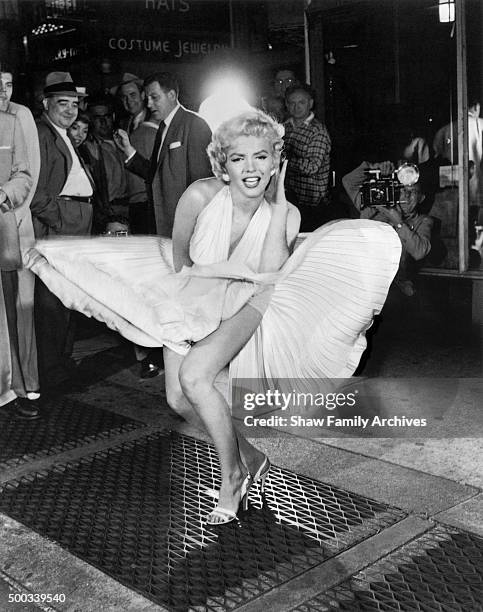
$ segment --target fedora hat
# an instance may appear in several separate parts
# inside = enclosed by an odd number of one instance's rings
[[[63,95],[76,96],[81,98],[85,97],[85,93],[78,92],[69,72],[52,72],[47,75],[43,92],[45,97],[48,97],[52,95]]]
[[[130,83],[136,83],[141,89],[143,86],[143,79],[139,78],[138,76],[131,73],[125,72],[122,76],[120,83],[116,86],[111,88],[110,91],[111,95],[115,95],[119,92],[122,85]]]

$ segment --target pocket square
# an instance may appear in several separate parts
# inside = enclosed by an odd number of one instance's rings
[[[176,141],[169,144],[169,149],[174,149],[180,147],[182,143],[180,141]]]

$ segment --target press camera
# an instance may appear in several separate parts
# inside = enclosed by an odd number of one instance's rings
[[[382,175],[381,169],[369,169],[365,171],[366,177],[361,187],[361,210],[367,207],[392,207],[399,206],[401,202],[401,192],[403,188],[413,185],[419,180],[419,170],[415,164],[404,163],[395,171],[389,175]]]

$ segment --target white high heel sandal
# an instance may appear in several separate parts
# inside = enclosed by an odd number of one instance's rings
[[[253,477],[253,484],[254,484],[260,481],[260,492],[262,493],[264,492],[265,484],[266,477],[267,477],[271,468],[271,464],[267,456],[265,454],[264,460],[259,468]]]
[[[208,525],[219,525],[228,523],[238,519],[236,512],[220,506],[216,506],[214,510],[206,517],[205,522]],[[248,506],[248,496],[250,488],[253,484],[251,475],[247,474],[242,484],[240,492],[241,496],[239,506],[242,506],[243,510],[247,510]]]

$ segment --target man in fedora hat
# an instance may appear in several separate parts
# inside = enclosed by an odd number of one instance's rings
[[[126,131],[131,135],[133,131],[137,129],[141,123],[145,121],[148,117],[148,112],[145,105],[145,96],[143,86],[143,80],[131,73],[124,73],[122,77],[120,85],[116,89],[115,93],[119,96],[123,106],[128,114],[128,116],[120,121],[120,127]]]
[[[133,146],[144,158],[149,158],[153,149],[155,139],[160,120],[150,114],[145,105],[145,96],[142,79],[131,73],[124,73],[120,84],[116,89],[128,116],[120,121],[119,127],[126,131]],[[144,178],[127,171],[127,193],[129,205],[129,221],[132,233],[137,234],[146,234],[152,231],[152,218],[153,214]]]
[[[78,94],[79,94],[78,105],[78,110],[81,112],[87,112],[88,100],[89,95],[87,91],[86,87],[76,85],[76,89]]]
[[[77,154],[67,134],[67,130],[77,118],[79,98],[86,95],[77,91],[70,74],[65,72],[52,72],[47,75],[44,90],[44,112],[37,125],[40,149],[40,175],[31,206],[36,238],[57,235],[87,235],[91,232],[93,184],[90,175]],[[41,281],[36,279],[35,315],[38,349],[40,384],[45,387],[53,387],[67,380],[72,369],[71,363],[74,329],[72,314]]]

